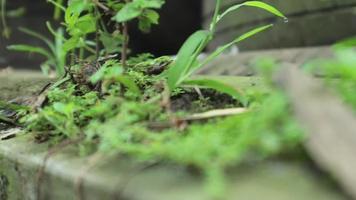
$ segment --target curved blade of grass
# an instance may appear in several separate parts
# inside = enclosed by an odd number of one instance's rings
[[[32,53],[36,53],[40,54],[44,56],[48,59],[53,59],[53,58],[48,52],[46,49],[39,47],[37,47],[29,45],[24,45],[20,44],[18,45],[11,45],[7,47],[7,49],[17,51],[27,52]]]
[[[55,48],[53,44],[48,38],[41,34],[31,30],[23,27],[19,27],[19,30],[24,33],[26,33],[26,34],[39,39],[46,43],[49,48],[50,48],[53,53],[55,53]]]
[[[229,8],[220,15],[219,16],[217,22],[218,22],[224,17],[228,14],[244,6],[255,7],[265,10],[275,15],[284,19],[287,19],[287,17],[277,9],[274,7],[266,3],[259,1],[248,1],[243,3],[235,5]]]
[[[234,87],[225,83],[220,82],[220,81],[209,79],[191,79],[183,82],[184,85],[187,86],[196,86],[200,87],[213,89],[222,93],[224,93],[229,95],[239,101],[243,106],[247,106],[248,102],[246,98]]]
[[[60,3],[63,1],[59,0],[56,1],[52,0],[47,0],[47,2],[52,3],[55,7],[56,11],[58,9],[64,12],[66,11],[66,8]]]
[[[231,42],[225,45],[218,48],[212,53],[202,62],[198,65],[194,66],[186,75],[185,77],[189,77],[192,74],[198,69],[210,62],[221,54],[227,49],[234,45],[234,44],[238,43],[255,35],[256,34],[266,30],[267,29],[272,27],[273,25],[274,24],[271,24],[256,28],[240,36]]]
[[[221,4],[221,0],[216,0],[216,3],[214,13],[213,18],[210,24],[210,30],[213,34],[215,32],[216,26],[218,21],[220,9]]]
[[[201,45],[204,44],[209,37],[210,36],[210,32],[205,30],[200,30],[191,35],[186,41],[183,45],[179,51],[176,59],[171,65],[166,74],[168,85],[171,90],[175,88],[178,84],[182,77],[186,74],[193,63],[196,63],[196,55],[197,50],[201,49]]]

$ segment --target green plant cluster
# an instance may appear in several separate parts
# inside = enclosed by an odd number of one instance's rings
[[[202,61],[198,57],[213,38],[216,26],[228,14],[246,6],[259,8],[285,19],[284,15],[272,6],[259,1],[248,1],[229,8],[220,13],[221,0],[217,0],[216,9],[209,30],[200,30],[190,36],[179,51],[175,59],[168,57],[153,58],[149,53],[129,58],[127,23],[134,19],[138,20],[138,27],[146,33],[153,25],[158,23],[159,16],[156,10],[163,6],[164,0],[128,0],[124,1],[70,0],[65,7],[62,0],[48,0],[56,7],[55,16],[63,15],[63,26],[55,31],[48,22],[47,26],[55,38],[55,42],[27,29],[22,29],[25,33],[43,40],[51,50],[25,45],[12,45],[9,49],[39,53],[49,58],[45,64],[51,68],[55,68],[60,78],[58,82],[45,91],[46,101],[43,106],[37,107],[20,119],[20,123],[30,132],[38,136],[57,140],[85,138],[80,145],[83,154],[98,151],[110,154],[118,153],[131,156],[139,160],[161,160],[194,167],[200,170],[205,178],[208,191],[215,197],[220,197],[224,194],[225,170],[251,158],[258,159],[285,153],[297,146],[303,138],[302,132],[291,117],[287,99],[281,92],[271,86],[270,94],[257,90],[240,91],[234,86],[226,84],[215,79],[203,78],[197,79],[193,77],[193,73],[235,44],[271,27],[272,25],[260,27],[238,37],[230,43],[219,48]],[[203,112],[213,108],[244,107],[248,111],[241,114],[197,120],[185,120],[196,111]],[[102,20],[109,15],[115,29],[111,32]],[[69,54],[77,54],[78,61],[69,58]],[[228,104],[216,106],[225,100]],[[177,106],[181,100],[182,107]],[[120,60],[116,54],[121,54]]]
[[[118,154],[127,155],[141,161],[163,161],[193,167],[201,171],[206,180],[207,191],[214,197],[223,197],[226,180],[225,171],[230,168],[250,159],[258,160],[295,151],[305,136],[291,116],[287,98],[278,89],[271,89],[269,94],[258,90],[246,91],[250,106],[248,112],[228,117],[194,121],[182,130],[170,122],[170,114],[166,112],[164,107],[157,102],[157,97],[162,89],[155,85],[156,90],[147,90],[139,88],[140,93],[137,92],[137,88],[124,87],[119,77],[122,70],[117,66],[112,66],[108,72],[99,71],[91,77],[94,84],[99,79],[104,82],[108,81],[108,84],[103,84],[103,92],[92,91],[89,87],[68,82],[60,87],[55,88],[48,93],[48,105],[35,112],[24,116],[21,120],[29,132],[41,136],[46,135],[50,138],[59,139],[75,139],[84,137],[80,150],[85,154],[97,151],[107,154]],[[139,71],[132,71],[138,74],[132,82],[141,79],[143,87],[151,88],[155,82],[149,79],[142,79],[143,73]],[[187,111],[180,111],[174,115],[183,118],[191,113]],[[203,99],[197,98],[192,104],[202,106]],[[172,98],[179,98],[185,91],[178,91]],[[157,124],[168,124],[168,127],[157,128]],[[151,59],[151,63],[160,62],[160,59]],[[232,106],[238,106],[240,102],[236,101]],[[105,64],[116,64],[110,60]],[[119,91],[125,88],[124,95]],[[149,93],[147,100],[142,99]],[[144,64],[139,61],[138,66]],[[142,70],[142,67],[136,68]]]

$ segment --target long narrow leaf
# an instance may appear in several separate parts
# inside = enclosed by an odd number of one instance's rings
[[[58,28],[56,32],[56,34],[62,36],[60,37],[55,37],[55,55],[57,63],[56,67],[56,71],[58,76],[63,76],[65,72],[66,57],[67,57],[68,52],[64,50],[63,46],[65,41],[64,36],[63,38],[64,32],[62,28]]]
[[[215,32],[216,26],[219,19],[219,15],[221,3],[221,0],[216,0],[216,4],[214,12],[214,15],[212,21],[210,25],[210,30],[213,34]]]
[[[49,48],[50,48],[53,53],[55,53],[55,48],[53,42],[51,42],[48,38],[41,34],[26,28],[22,27],[19,28],[20,31],[25,33],[29,35],[39,39],[46,43]]]
[[[201,63],[194,68],[186,75],[187,77],[189,76],[197,70],[217,57],[224,52],[224,51],[237,43],[241,42],[242,41],[255,35],[256,34],[266,30],[267,29],[272,27],[273,25],[274,24],[271,24],[256,28],[240,36],[231,42],[225,45],[218,48],[211,54]]]
[[[275,15],[284,19],[286,19],[288,18],[279,11],[279,10],[272,6],[263,2],[259,1],[248,1],[243,3],[235,5],[229,8],[224,12],[220,15],[219,14],[218,21],[219,21],[228,14],[244,6],[255,7],[265,10]]]
[[[27,52],[32,53],[37,53],[42,55],[49,59],[53,59],[53,58],[48,52],[48,51],[43,48],[39,47],[32,46],[28,45],[24,45],[20,44],[18,45],[11,45],[7,47],[7,49],[17,51]]]
[[[63,6],[62,6],[60,2],[62,1],[58,1],[48,0],[47,1],[53,4],[56,8],[57,9],[58,9],[64,12],[66,11],[66,8]]]
[[[187,80],[183,82],[184,85],[189,86],[196,86],[213,89],[222,93],[225,93],[229,95],[239,101],[242,105],[247,106],[248,101],[247,100],[236,88],[225,83],[220,82],[220,81],[209,79],[190,79],[192,80]]]
[[[186,41],[183,45],[179,51],[176,59],[172,64],[166,74],[168,85],[170,89],[172,89],[176,87],[181,79],[187,72],[188,70],[191,66],[190,65],[196,61],[196,51],[201,48],[201,44],[205,42],[210,35],[210,31],[200,30],[191,35]]]

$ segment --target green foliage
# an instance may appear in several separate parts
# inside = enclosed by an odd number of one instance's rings
[[[292,151],[303,139],[303,135],[291,116],[287,99],[280,91],[271,87],[270,94],[255,90],[241,91],[232,86],[213,80],[201,78],[197,79],[191,78],[192,74],[233,45],[271,27],[272,25],[263,26],[252,30],[238,37],[230,43],[219,48],[204,60],[198,60],[198,57],[214,36],[216,24],[226,15],[244,6],[256,7],[267,11],[281,18],[285,18],[283,14],[271,6],[262,2],[250,1],[235,5],[220,14],[221,0],[217,0],[215,13],[209,30],[200,30],[190,36],[183,45],[174,61],[169,57],[154,58],[149,53],[130,58],[125,62],[117,59],[110,53],[126,52],[127,36],[123,30],[129,21],[137,19],[139,27],[142,31],[148,31],[152,25],[158,23],[159,16],[156,10],[163,6],[164,0],[100,1],[78,0],[69,0],[67,5],[63,5],[61,0],[48,0],[56,7],[55,16],[64,15],[63,27],[55,31],[48,22],[47,27],[55,37],[54,43],[41,35],[26,29],[22,31],[45,42],[50,50],[26,45],[9,46],[13,50],[34,52],[46,56],[48,65],[58,67],[57,73],[62,75],[70,53],[79,55],[80,62],[69,66],[66,76],[50,87],[47,94],[48,100],[43,107],[30,111],[26,110],[20,121],[29,131],[39,134],[50,134],[57,138],[68,138],[73,139],[84,136],[85,140],[82,146],[109,154],[118,153],[131,156],[138,160],[160,160],[198,168],[206,180],[207,191],[214,197],[220,198],[224,196],[225,170],[251,158],[260,159]],[[230,107],[249,106],[248,112],[242,114],[187,122],[185,127],[180,127],[195,110],[205,111],[212,109],[226,97]],[[116,30],[109,32],[102,19],[103,14],[109,14]],[[227,94],[222,98],[211,95],[205,97],[189,87],[199,87],[206,91],[215,91],[208,94]],[[88,53],[90,61],[82,61]],[[183,104],[183,109],[176,105]],[[189,110],[188,107],[199,107]],[[66,33],[61,32],[65,27]]]
[[[250,31],[238,37],[231,42],[219,48],[211,54],[203,61],[199,61],[198,57],[201,53],[206,47],[213,38],[215,33],[215,28],[221,19],[226,15],[244,6],[248,6],[260,8],[265,10],[281,18],[286,19],[284,15],[275,8],[265,3],[257,1],[249,1],[239,4],[233,6],[229,8],[224,12],[220,15],[220,8],[221,0],[217,0],[215,12],[210,26],[210,30],[200,30],[191,35],[186,41],[181,48],[178,54],[176,59],[169,69],[165,75],[170,90],[173,90],[177,87],[184,83],[194,72],[202,67],[206,64],[214,59],[222,53],[227,49],[235,44],[253,36],[254,35],[267,29],[273,25],[268,25],[257,28]],[[242,99],[238,99],[242,102],[245,101]],[[214,89],[218,89],[215,86]]]
[[[105,62],[103,66],[90,78],[91,82],[95,84],[99,82],[100,81],[102,81],[102,89],[104,92],[108,91],[112,84],[117,83],[119,83],[128,88],[130,92],[137,96],[141,96],[141,92],[139,88],[132,78],[128,75],[123,74],[124,70],[121,64],[116,61],[112,60],[108,60],[110,61]]]
[[[59,76],[64,75],[65,69],[66,59],[68,52],[63,47],[63,31],[60,27],[55,33],[56,37],[55,36],[55,41],[52,42],[51,40],[44,36],[31,30],[24,28],[19,28],[19,30],[29,35],[42,41],[46,44],[48,49],[43,48],[29,45],[19,44],[15,45],[11,45],[7,47],[10,50],[26,52],[31,53],[35,53],[45,56],[46,60],[41,66],[42,69],[47,75],[50,69],[54,69]]]
[[[356,40],[347,40],[347,42],[338,43],[334,51],[335,57],[328,59],[318,59],[306,65],[307,69],[319,74],[323,74],[325,77],[325,82],[328,87],[336,91],[341,96],[343,100],[355,110],[356,108],[356,95],[354,91],[356,87],[356,51],[354,47],[352,47],[355,41]]]
[[[154,10],[152,9],[157,9],[161,8],[165,1],[161,0],[133,0],[133,1],[126,3],[117,13],[113,18],[115,20],[120,23],[129,21],[133,19],[138,18],[139,20],[139,27],[142,31],[146,32],[150,30],[152,24],[158,24],[159,14]]]
[[[92,83],[111,81],[103,93],[89,91],[69,82],[60,88],[56,87],[48,93],[49,104],[37,112],[24,116],[21,121],[28,129],[38,134],[50,130],[52,135],[59,137],[76,138],[85,135],[84,147],[90,148],[94,145],[97,150],[107,154],[118,153],[131,156],[141,161],[162,160],[183,165],[192,166],[200,170],[205,178],[207,191],[214,197],[222,197],[224,193],[225,173],[227,169],[253,157],[253,159],[263,159],[274,155],[283,154],[293,150],[305,137],[290,114],[287,98],[277,90],[271,88],[271,94],[260,95],[258,91],[250,92],[246,91],[250,99],[255,99],[249,111],[240,115],[208,120],[206,123],[194,122],[183,131],[173,128],[158,130],[150,128],[152,123],[169,122],[170,118],[162,106],[154,101],[146,101],[137,95],[132,98],[130,86],[123,96],[117,89],[123,82],[116,78],[121,76],[123,71],[120,64],[112,59],[103,64],[102,68],[91,77]],[[224,88],[224,92],[233,95],[241,95],[228,87],[224,87],[215,82],[200,80],[192,80],[192,85],[202,85],[214,88],[216,83],[219,89]],[[148,61],[136,63],[134,58],[131,62],[137,65],[146,65]],[[138,67],[136,72],[140,73],[143,67]],[[132,76],[133,82],[137,81],[136,76]],[[159,63],[160,59],[155,61],[151,64]],[[188,115],[183,112],[179,116]]]
[[[58,76],[64,75],[64,66],[69,64],[69,60],[73,61],[74,59],[69,59],[69,55],[77,54],[79,59],[82,60],[88,55],[87,59],[93,59],[93,55],[97,60],[100,55],[105,56],[112,53],[117,53],[121,52],[124,45],[124,39],[122,31],[120,28],[109,33],[106,23],[103,22],[102,15],[112,15],[112,21],[118,25],[114,25],[118,27],[120,23],[125,23],[134,19],[138,19],[139,23],[139,27],[143,32],[148,32],[153,24],[158,24],[159,14],[154,10],[160,8],[164,4],[164,0],[149,0],[119,1],[105,0],[107,1],[75,0],[70,0],[65,6],[63,0],[49,0],[48,2],[55,6],[54,19],[59,19],[63,12],[63,22],[60,24],[65,27],[59,27],[56,32],[52,27],[48,21],[46,25],[55,38],[53,42],[47,38],[40,34],[24,28],[20,30],[29,35],[45,42],[50,51],[42,47],[31,46],[24,44],[12,45],[7,48],[13,50],[40,54],[46,58],[46,62],[42,64],[42,69],[46,72],[54,68]],[[1,0],[2,17],[1,17],[4,30],[4,34],[10,31],[7,27],[5,19],[5,0]],[[123,78],[123,82],[130,82],[127,78]],[[105,49],[100,50],[101,44]],[[91,40],[95,37],[95,41]]]

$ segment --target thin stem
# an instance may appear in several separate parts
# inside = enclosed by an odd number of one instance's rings
[[[100,59],[99,58],[100,48],[99,37],[100,23],[99,25],[100,21],[101,17],[100,18],[100,13],[97,7],[95,7],[95,14],[97,18],[96,21],[95,39],[96,47],[95,52],[96,60]]]
[[[213,19],[210,25],[210,30],[212,33],[213,34],[214,34],[216,27],[216,26],[218,19],[220,8],[221,4],[221,0],[216,0],[216,5],[214,13]]]
[[[1,21],[3,30],[2,34],[3,34],[5,38],[9,38],[10,34],[9,33],[9,29],[7,25],[6,18],[6,0],[1,0],[1,6],[0,4],[1,10]]]
[[[129,40],[128,29],[128,24],[129,23],[125,22],[123,23],[122,24],[123,28],[122,30],[123,38],[123,42],[121,55],[121,59],[122,65],[125,70],[126,66],[127,59],[128,45]]]
[[[122,65],[125,71],[126,68],[126,65],[128,49],[129,38],[128,27],[128,22],[123,22],[122,24],[123,28],[122,32],[123,38],[123,42],[121,56]],[[127,4],[128,2],[129,4],[131,0],[122,0]]]
[[[55,20],[59,20],[61,16],[61,11],[63,11],[63,9],[62,9],[58,6],[55,7],[54,15],[55,16],[53,16]],[[62,5],[63,4],[63,0],[58,0],[55,2],[59,5]]]
[[[110,11],[110,9],[106,6],[97,0],[93,0],[93,3],[97,5],[98,7],[102,9],[106,12]]]

